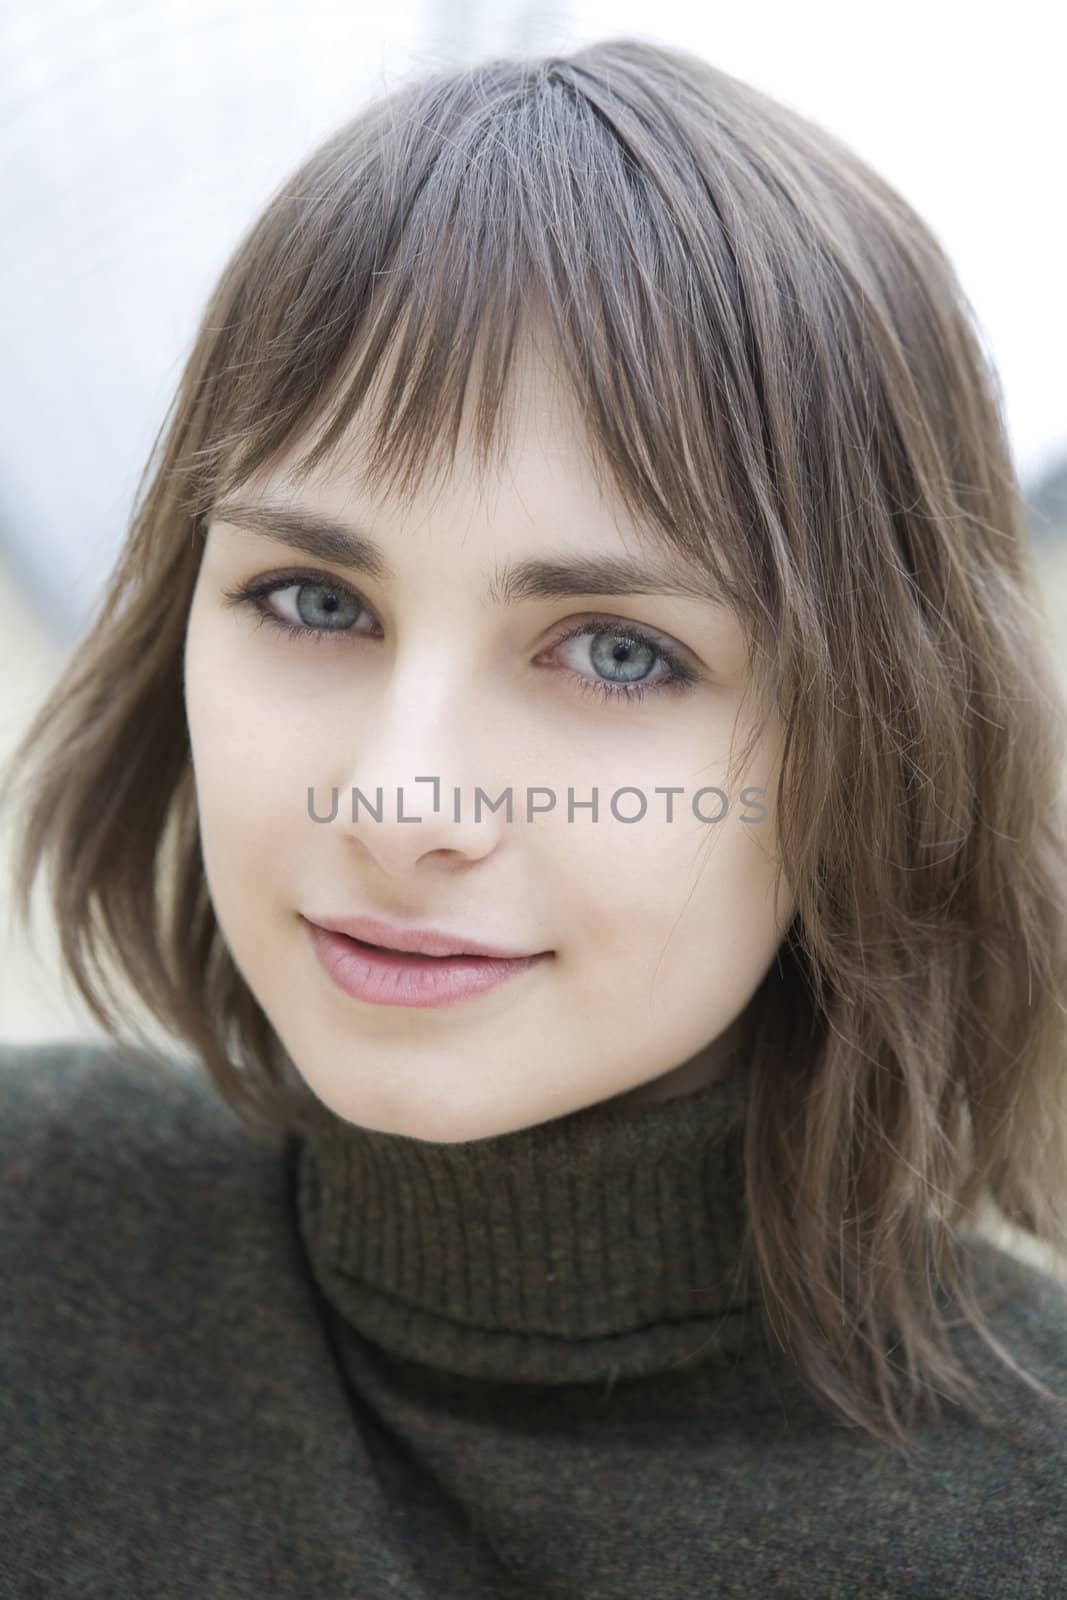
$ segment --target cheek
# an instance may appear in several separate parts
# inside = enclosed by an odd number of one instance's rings
[[[726,982],[744,983],[750,974],[765,965],[777,948],[791,913],[785,884],[776,905],[772,888],[775,868],[772,816],[755,823],[742,823],[740,815],[758,816],[758,811],[735,800],[721,822],[703,824],[694,819],[688,797],[677,799],[673,822],[652,821],[652,799],[662,806],[662,797],[650,795],[648,815],[630,826],[611,822],[562,829],[568,862],[564,878],[572,895],[571,925],[581,929],[582,943],[608,971],[640,971],[647,980],[655,969],[655,983],[684,995],[707,976],[710,958]],[[710,795],[703,804],[706,815],[715,815],[719,807]]]
[[[297,793],[301,773],[308,770],[305,748],[315,744],[315,721],[297,708],[282,706],[276,689],[249,665],[247,646],[239,652],[224,619],[210,619],[197,627],[194,613],[186,648],[185,693],[191,752],[199,790],[221,806],[254,803],[256,794],[265,788],[276,794],[287,786]]]
[[[620,823],[602,802],[596,822],[590,813],[578,813],[573,824],[560,823],[553,837],[552,859],[543,863],[546,881],[556,884],[567,906],[568,924],[577,942],[609,973],[644,970],[655,961],[694,888],[700,853],[708,848],[708,830],[680,811],[676,800],[674,821],[667,823],[663,797],[655,795],[650,787],[646,792],[647,812],[637,822]],[[706,914],[715,900],[714,868],[694,890],[698,898],[703,895]],[[628,795],[618,809],[627,816],[640,810],[635,799]]]
[[[185,678],[186,709],[205,871],[215,903],[228,901],[230,885],[261,872],[264,860],[284,861],[287,836],[294,825],[285,819],[302,818],[307,799],[299,781],[300,758],[287,731],[293,719],[277,717],[245,674],[237,671],[216,629],[191,627],[186,651]]]

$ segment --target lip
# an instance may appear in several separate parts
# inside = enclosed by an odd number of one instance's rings
[[[512,959],[469,954],[442,956],[370,948],[348,935],[305,919],[313,949],[324,971],[340,989],[351,997],[376,1004],[427,1008],[451,1005],[483,993],[517,977],[553,954],[550,950]]]
[[[513,960],[526,959],[546,952],[532,952],[491,946],[462,934],[434,929],[395,925],[381,919],[364,916],[336,916],[305,916],[306,921],[326,930],[346,935],[350,938],[396,951],[437,957],[460,956],[479,956],[499,960]]]

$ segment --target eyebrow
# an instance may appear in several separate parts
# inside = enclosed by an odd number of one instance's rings
[[[485,593],[489,604],[509,607],[525,601],[589,595],[660,595],[722,602],[712,575],[678,561],[646,562],[627,557],[607,555],[552,559],[530,558],[495,567]],[[214,506],[207,520],[221,520],[249,532],[279,541],[312,557],[381,582],[390,582],[397,576],[386,560],[384,547],[363,531],[315,511],[272,503],[228,498]]]

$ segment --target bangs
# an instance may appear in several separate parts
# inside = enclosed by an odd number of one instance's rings
[[[291,476],[299,482],[334,453],[365,406],[375,417],[360,445],[369,488],[404,502],[453,465],[468,404],[475,461],[484,472],[507,456],[517,354],[537,342],[575,401],[590,464],[599,484],[683,557],[709,574],[709,597],[724,598],[742,618],[755,608],[753,576],[743,555],[756,513],[742,489],[750,478],[734,442],[746,404],[734,381],[744,365],[740,275],[695,160],[650,100],[643,116],[609,88],[571,62],[491,62],[465,76],[426,80],[367,110],[338,132],[280,191],[242,254],[257,270],[241,287],[230,355],[218,363],[210,446],[198,452],[203,512],[297,444],[306,445]]]

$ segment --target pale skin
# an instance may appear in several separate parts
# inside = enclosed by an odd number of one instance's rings
[[[727,788],[726,771],[747,679],[742,627],[727,609],[703,597],[586,594],[490,605],[484,589],[494,570],[527,557],[658,555],[662,545],[594,482],[573,407],[545,364],[527,349],[506,470],[479,480],[466,434],[453,477],[409,506],[372,498],[360,477],[360,418],[327,468],[299,487],[285,477],[296,450],[244,488],[243,497],[323,511],[378,540],[395,575],[389,582],[353,573],[219,517],[210,518],[186,636],[185,691],[207,882],[219,923],[235,962],[311,1091],[340,1117],[369,1128],[445,1143],[508,1133],[611,1098],[644,1105],[698,1089],[730,1068],[744,1034],[745,1009],[772,962],[796,907],[784,890],[774,897],[775,791],[783,730],[773,721],[740,780]],[[369,915],[463,931],[490,944],[553,955],[505,985],[455,1005],[420,1010],[356,1000],[336,987],[317,962],[303,918],[316,912]],[[282,621],[330,629],[324,594],[341,600],[329,638],[292,638],[223,594],[265,574],[284,580],[260,605]],[[628,667],[612,666],[612,649],[629,624],[649,633],[693,669],[694,681],[683,692],[666,691],[667,661],[643,646]],[[731,800],[723,821],[702,823],[690,807],[692,793],[717,783]],[[637,786],[649,802],[642,820],[627,825],[610,814],[610,794]],[[347,798],[354,785],[370,796],[383,787],[383,820],[351,819]],[[604,699],[581,684],[645,682],[642,700]],[[493,797],[513,788],[514,821],[502,809],[473,816],[476,787]],[[306,811],[309,786],[325,810],[334,787],[343,799],[334,822],[316,825]],[[525,821],[526,788],[551,788],[556,809]],[[597,823],[588,808],[567,816],[568,789],[580,800],[601,795]],[[439,775],[443,802],[437,812],[418,774]],[[683,786],[670,822],[658,786]],[[559,639],[588,616],[589,631],[560,645]],[[763,791],[756,805],[737,798],[746,785]],[[618,809],[629,817],[641,809],[632,794]]]

